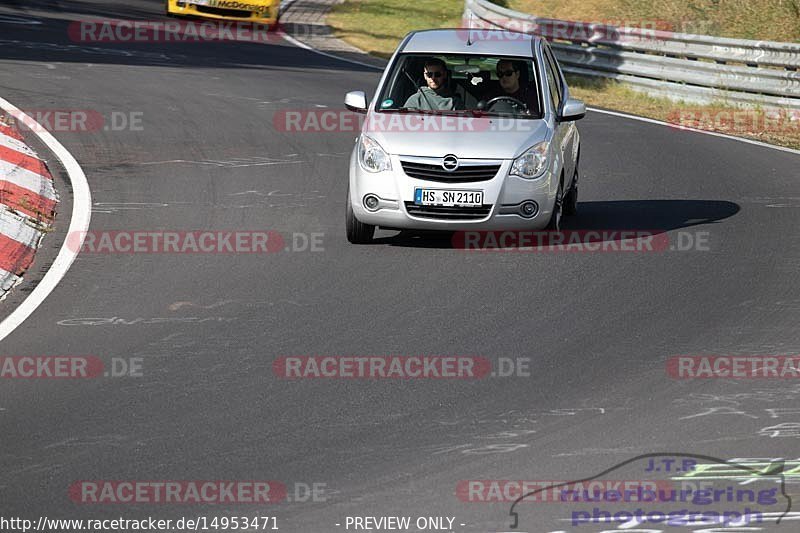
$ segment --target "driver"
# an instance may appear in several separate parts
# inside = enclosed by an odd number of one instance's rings
[[[435,111],[440,110],[457,110],[464,109],[464,105],[460,96],[450,91],[448,71],[445,62],[438,58],[429,58],[424,65],[424,75],[427,85],[421,88],[407,100],[404,107],[414,109]]]
[[[533,82],[521,84],[521,71],[525,67],[524,63],[518,61],[504,60],[498,62],[496,70],[500,86],[484,95],[483,99],[487,101],[497,97],[505,96],[514,98],[526,104],[530,114],[538,114],[538,101],[536,87]]]

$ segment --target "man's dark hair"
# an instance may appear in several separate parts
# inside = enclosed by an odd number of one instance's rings
[[[498,69],[501,63],[507,63],[511,65],[513,70],[519,72],[525,72],[526,70],[525,63],[521,61],[509,59],[500,59],[497,64]]]
[[[513,70],[520,73],[520,83],[523,84],[528,83],[529,80],[527,64],[523,61],[508,59],[501,59],[497,64],[497,68],[498,70],[501,63],[507,63],[511,64]]]
[[[424,67],[432,66],[436,66],[440,67],[443,71],[447,71],[447,65],[442,59],[433,57],[429,58],[425,61]]]

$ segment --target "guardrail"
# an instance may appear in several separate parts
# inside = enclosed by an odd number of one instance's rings
[[[564,71],[571,74],[614,79],[646,92],[673,99],[699,103],[725,102],[732,105],[774,107],[800,109],[800,44],[735,39],[669,32],[655,29],[618,27],[609,25],[542,18],[501,7],[486,0],[465,0],[464,23],[475,29],[506,29],[539,35],[550,41]]]

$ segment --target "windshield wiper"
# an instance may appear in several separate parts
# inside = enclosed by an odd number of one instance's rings
[[[488,112],[484,110],[480,109],[470,109],[465,111],[471,113],[474,118],[482,118],[487,116],[491,116],[492,115]]]
[[[414,108],[402,107],[400,108],[392,108],[380,109],[379,112],[387,112],[408,113],[412,113],[424,115],[437,115],[454,114],[458,114],[462,112],[451,110],[433,110]]]

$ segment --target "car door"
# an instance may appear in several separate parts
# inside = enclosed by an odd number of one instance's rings
[[[560,122],[556,119],[562,108],[565,97],[565,82],[549,44],[543,43],[544,69],[547,80],[549,95],[556,111],[555,124],[555,132],[553,141],[563,166],[565,178],[564,192],[570,187],[575,168],[574,148],[576,127],[574,122]]]

